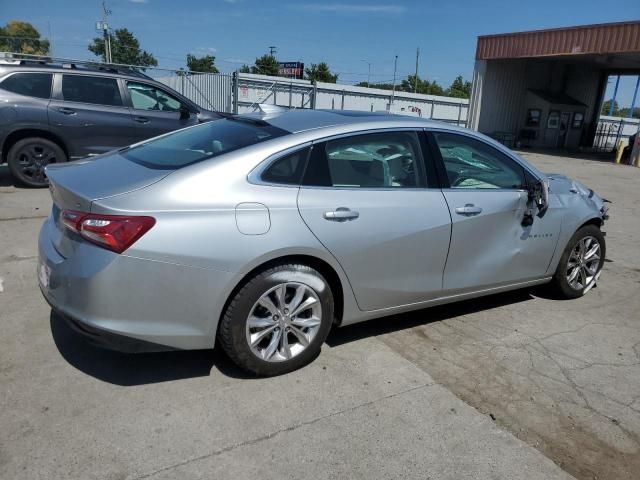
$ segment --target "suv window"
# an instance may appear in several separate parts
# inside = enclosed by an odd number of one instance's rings
[[[148,110],[166,111],[175,112],[180,110],[181,102],[160,89],[146,84],[135,82],[127,82],[127,86],[131,100],[133,108],[137,109]]]
[[[33,97],[46,99],[50,98],[52,79],[52,74],[48,73],[30,73],[25,72],[13,74],[0,83],[0,88],[13,93]]]
[[[440,151],[451,188],[462,189],[522,189],[526,185],[524,168],[504,154],[484,142],[462,135],[449,133],[433,132]]]
[[[62,80],[62,92],[64,100],[69,101],[104,105],[111,106],[123,106],[122,100],[116,79],[112,78],[87,76],[81,75],[72,75],[64,74]]]
[[[120,154],[133,162],[155,169],[177,169],[198,162],[218,156],[228,152],[275,138],[289,133],[262,121],[253,121],[236,118],[228,118],[205,123],[168,134],[161,137],[155,138],[127,149]]]
[[[272,163],[263,173],[261,177],[263,181],[271,183],[295,185],[300,185],[306,162],[309,152],[309,148],[305,148],[289,154]]]
[[[419,186],[418,177],[418,165],[422,160],[420,143],[417,132],[399,131],[390,132],[366,134],[332,140],[313,148],[313,153],[308,165],[304,183],[313,186],[352,187],[369,188],[409,188]]]

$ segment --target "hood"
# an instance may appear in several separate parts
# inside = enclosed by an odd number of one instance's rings
[[[128,160],[117,152],[111,152],[100,156],[88,159],[65,163],[49,165],[45,170],[50,184],[51,194],[55,203],[61,208],[76,209],[90,212],[91,203],[95,200],[126,193],[143,188],[157,182],[174,170],[151,169]]]
[[[599,210],[603,208],[604,204],[604,200],[595,192],[580,182],[561,174],[547,173],[546,175],[549,181],[549,190],[550,194],[563,195],[580,195],[587,201],[593,203],[593,206]]]

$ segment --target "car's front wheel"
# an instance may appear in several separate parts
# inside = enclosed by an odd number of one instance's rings
[[[39,137],[32,137],[23,139],[16,142],[9,150],[7,157],[9,169],[14,179],[27,186],[32,187],[45,187],[49,184],[45,174],[45,167],[52,163],[67,162],[67,157],[63,150],[55,143],[47,139]]]
[[[333,322],[334,302],[331,289],[324,277],[317,271],[309,266],[297,264],[286,264],[267,269],[254,275],[241,287],[230,301],[222,318],[218,332],[220,344],[232,360],[243,369],[255,375],[268,376],[283,374],[299,368],[307,364],[317,356]]]
[[[604,236],[599,228],[595,225],[586,225],[578,230],[569,241],[561,258],[551,284],[555,291],[564,298],[577,298],[585,294],[595,283],[605,260],[606,247]]]

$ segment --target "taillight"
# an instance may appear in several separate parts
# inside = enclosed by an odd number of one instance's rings
[[[100,246],[121,254],[155,225],[155,218],[147,216],[136,216],[102,215],[69,210],[63,210],[61,217],[64,225],[87,240]]]

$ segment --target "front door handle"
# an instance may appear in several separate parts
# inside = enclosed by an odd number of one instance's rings
[[[340,207],[336,209],[337,210],[324,212],[323,216],[326,220],[342,222],[359,218],[359,212],[350,209],[345,207]]]
[[[469,216],[474,216],[479,214],[483,211],[481,207],[477,207],[473,204],[468,203],[463,207],[459,207],[455,208],[455,212],[460,215]]]
[[[136,122],[145,124],[150,122],[149,118],[140,116],[135,116],[134,119]]]
[[[73,109],[65,107],[61,107],[57,110],[61,113],[62,113],[66,115],[72,115],[76,114],[76,111]]]

